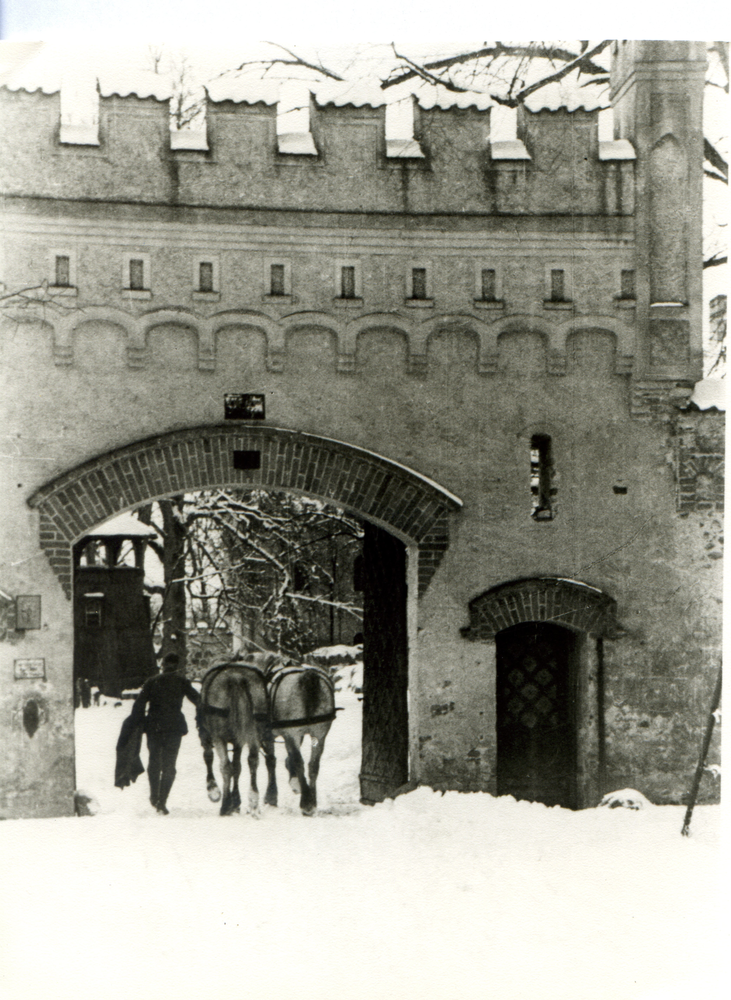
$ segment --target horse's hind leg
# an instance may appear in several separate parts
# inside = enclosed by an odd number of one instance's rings
[[[276,757],[274,747],[274,740],[270,729],[262,734],[261,743],[265,758],[267,773],[268,777],[267,788],[265,795],[265,804],[276,807],[278,800],[278,793],[276,781]]]
[[[314,733],[311,733],[311,754],[308,769],[308,775],[311,794],[311,799],[313,810],[317,805],[317,798],[316,785],[319,772],[320,762],[324,749],[325,739],[329,730],[329,723],[320,735],[319,727]]]
[[[214,753],[211,743],[204,744],[203,756],[207,771],[207,791],[209,799],[213,802],[218,802],[221,797],[221,793],[215,778],[213,771],[213,765]]]
[[[231,799],[231,812],[240,812],[241,800],[239,788],[239,780],[241,772],[241,766],[242,746],[234,745],[232,756],[232,775],[233,781]]]
[[[303,733],[299,733],[295,736],[289,734],[284,737],[288,752],[288,762],[287,766],[290,773],[290,784],[293,785],[293,777],[299,782],[300,796],[300,807],[304,815],[311,815],[315,810],[316,804],[313,800],[312,791],[305,776],[305,767],[300,748],[303,737]]]
[[[218,739],[214,741],[214,748],[218,757],[222,777],[223,793],[223,798],[220,811],[220,815],[227,815],[232,811],[231,798],[231,787],[232,770],[228,755],[227,745],[225,741]]]
[[[259,759],[259,747],[257,741],[253,741],[249,744],[248,761],[250,776],[249,805],[249,812],[256,814],[259,808],[259,796],[257,782],[257,774]]]

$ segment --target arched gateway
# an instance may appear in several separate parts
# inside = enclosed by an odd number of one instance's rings
[[[406,545],[418,551],[418,590],[423,594],[448,545],[448,514],[462,505],[454,495],[411,470],[365,450],[317,436],[268,427],[222,425],[201,427],[165,434],[123,447],[64,473],[35,492],[28,503],[39,511],[40,543],[68,598],[72,591],[72,545],[98,523],[155,498],[215,487],[254,487],[291,490],[338,504],[362,517],[367,522],[364,543],[364,717],[361,792],[365,801],[379,800],[408,780],[408,666]]]

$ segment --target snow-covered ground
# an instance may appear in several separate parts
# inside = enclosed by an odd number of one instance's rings
[[[146,774],[125,791],[113,788],[114,746],[129,701],[77,711],[77,785],[97,798],[101,811],[93,817],[0,823],[0,996],[5,1000],[60,1000],[90,995],[104,1000],[215,999],[219,997],[361,1000],[461,1000],[466,997],[512,1000],[688,1000],[718,994],[725,948],[718,916],[720,869],[718,807],[697,807],[690,838],[681,838],[682,807],[570,811],[479,794],[437,793],[425,788],[372,808],[358,805],[360,705],[353,691],[339,693],[340,712],[328,738],[319,781],[320,814],[304,819],[279,767],[280,809],[223,818],[206,796],[203,761],[190,710],[167,818],[156,815],[149,804]]]

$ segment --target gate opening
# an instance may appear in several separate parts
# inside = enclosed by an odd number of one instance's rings
[[[132,789],[113,788],[114,750],[120,728],[141,685],[170,651],[183,655],[188,678],[198,685],[209,667],[248,650],[271,649],[323,667],[334,677],[339,713],[328,735],[320,772],[320,804],[340,812],[385,798],[409,779],[406,545],[386,531],[321,501],[278,491],[210,490],[154,502],[92,530],[74,546],[74,679],[77,786],[101,801],[117,801],[120,808],[132,807],[132,798],[146,811],[147,779],[143,774]],[[186,811],[212,810],[205,791],[205,772],[192,704],[183,706],[190,736],[182,744],[171,800]],[[278,779],[280,804],[295,810],[299,797],[290,795],[282,758]]]

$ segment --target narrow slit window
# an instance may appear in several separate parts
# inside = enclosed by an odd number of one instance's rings
[[[134,258],[129,260],[129,288],[132,290],[144,290],[144,260]]]
[[[636,295],[635,274],[635,270],[621,270],[620,298],[625,299],[635,299]]]
[[[551,289],[550,300],[556,302],[565,301],[565,272],[561,269],[553,269],[551,272]]]
[[[494,269],[482,269],[481,274],[481,296],[483,301],[496,301],[496,273]]]
[[[352,299],[356,297],[355,288],[355,266],[343,266],[341,269],[341,297],[345,299]]]
[[[535,435],[531,438],[530,461],[531,517],[536,520],[552,520],[555,514],[555,497],[556,491],[553,485],[553,469],[551,451],[551,437],[544,435]]]
[[[426,278],[427,278],[426,268],[412,268],[412,299],[425,300],[427,297]]]
[[[199,267],[199,292],[214,292],[213,281],[213,262],[200,262]]]
[[[58,287],[70,287],[70,256],[58,255],[55,258],[55,285]]]
[[[283,296],[285,293],[285,269],[284,264],[272,264],[270,268],[270,295]]]

